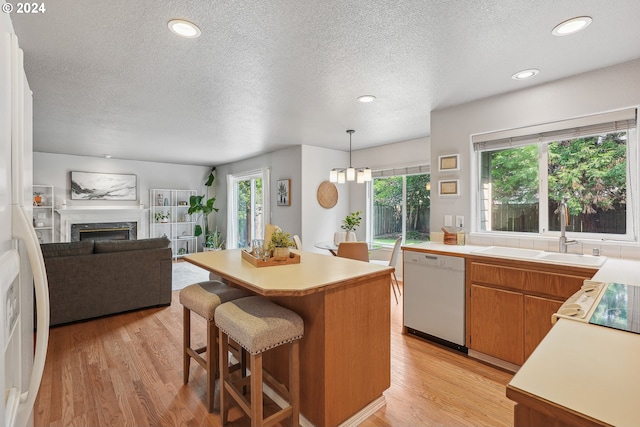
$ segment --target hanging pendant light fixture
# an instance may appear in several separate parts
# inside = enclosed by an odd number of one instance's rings
[[[352,141],[352,135],[356,130],[348,130],[346,131],[349,135],[349,168],[335,168],[330,171],[330,182],[336,182],[340,184],[344,183],[347,181],[355,181],[358,183],[363,183],[371,180],[372,178],[371,168],[356,168],[352,166],[351,157],[352,151],[351,147]]]

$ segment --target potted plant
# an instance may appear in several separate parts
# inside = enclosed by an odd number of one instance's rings
[[[206,235],[204,244],[204,248],[211,250],[222,250],[224,245],[224,241],[222,238],[222,233],[220,233],[216,227],[215,231]]]
[[[355,211],[355,212],[348,214],[343,221],[341,227],[346,233],[346,241],[355,241],[357,240],[355,232],[355,229],[360,226],[361,218],[361,211]]]
[[[295,246],[295,244],[291,237],[290,233],[278,229],[273,232],[270,241],[267,248],[271,251],[272,255],[275,259],[285,259],[289,258],[290,254],[289,248]]]
[[[169,219],[170,215],[170,213],[168,210],[167,212],[157,211],[156,213],[155,211],[154,217],[156,222],[167,223]]]
[[[205,250],[216,249],[221,249],[223,243],[221,237],[221,235],[216,228],[216,232],[210,233],[208,225],[208,215],[219,210],[213,206],[217,198],[213,197],[206,199],[206,194],[203,195],[190,196],[188,214],[194,214],[199,213],[204,219],[204,230],[200,224],[196,224],[194,231],[194,236],[198,237],[204,233],[204,239],[203,246]],[[204,185],[207,187],[211,187],[215,179],[214,173],[216,168],[213,167]],[[198,222],[199,217],[196,221]]]

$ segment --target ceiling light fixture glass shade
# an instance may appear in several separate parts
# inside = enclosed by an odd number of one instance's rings
[[[201,34],[200,29],[194,24],[188,21],[180,19],[173,19],[168,22],[168,28],[175,34],[181,37],[188,38],[198,38]]]
[[[371,95],[363,95],[359,97],[356,99],[360,102],[365,103],[373,102],[376,98],[375,96]]]
[[[356,175],[355,168],[351,167],[348,167],[346,171],[346,177],[347,181],[354,181],[356,177]]]
[[[536,76],[541,71],[537,69],[528,69],[519,72],[512,75],[512,79],[517,80],[523,80]]]
[[[564,36],[574,34],[584,29],[591,24],[592,18],[588,16],[581,16],[570,19],[559,24],[553,28],[552,33],[555,36]]]
[[[346,132],[350,134],[349,141],[349,168],[335,168],[330,171],[330,182],[336,182],[340,184],[344,183],[347,181],[355,181],[358,183],[364,183],[372,180],[372,172],[370,168],[357,168],[352,166],[351,161],[351,146],[352,140],[351,136],[356,130],[347,130]]]

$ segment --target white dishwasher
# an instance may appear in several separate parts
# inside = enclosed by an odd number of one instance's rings
[[[460,351],[467,353],[465,329],[465,258],[448,256],[405,250],[404,255],[404,292],[403,296],[404,304],[404,324],[407,328],[408,333],[437,342]]]

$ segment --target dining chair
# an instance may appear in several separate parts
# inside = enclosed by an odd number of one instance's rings
[[[302,245],[300,237],[298,235],[294,235],[293,238],[293,240],[295,244],[295,248],[298,250],[302,250]]]
[[[396,265],[398,257],[402,239],[400,236],[395,242],[389,261],[379,260],[370,260],[371,263],[393,267]],[[400,291],[399,285],[394,270],[391,274],[391,285],[397,304],[398,302],[398,294],[402,295]],[[393,286],[395,281],[395,287]],[[395,292],[397,287],[397,293]]]
[[[338,246],[337,256],[367,262],[369,262],[368,246],[367,242],[350,241],[348,242],[341,242]]]

